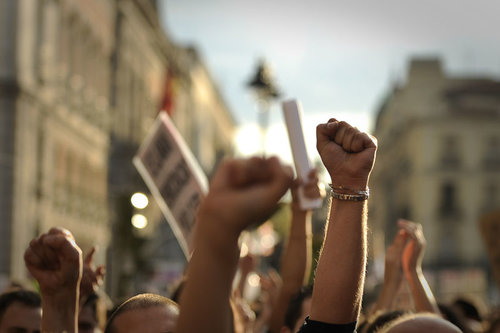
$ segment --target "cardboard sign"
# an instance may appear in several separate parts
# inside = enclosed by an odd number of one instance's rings
[[[202,170],[183,139],[166,113],[161,111],[151,130],[135,156],[133,162],[158,204],[188,259],[192,250],[192,233],[195,222],[195,216],[197,207],[208,190],[208,181]]]
[[[500,211],[497,211],[483,215],[480,219],[479,224],[480,230],[483,237],[484,243],[489,255],[490,262],[495,279],[498,287],[500,288],[500,242],[498,241],[498,237],[500,234]]]

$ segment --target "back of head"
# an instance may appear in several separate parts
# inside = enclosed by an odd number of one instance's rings
[[[153,294],[140,294],[130,298],[121,304],[111,315],[108,321],[105,329],[105,333],[111,333],[115,331],[113,329],[116,318],[128,312],[136,310],[144,310],[152,308],[168,308],[168,315],[173,317],[177,318],[179,311],[177,303],[176,303],[168,298],[159,295]]]
[[[467,324],[466,319],[458,310],[453,307],[449,305],[442,303],[438,303],[438,306],[440,311],[443,318],[451,322],[465,333],[472,333],[473,331]]]
[[[27,290],[21,289],[7,292],[0,295],[0,322],[1,322],[4,314],[9,307],[11,305],[16,302],[28,307],[35,308],[41,308],[41,298],[39,294],[35,292]]]
[[[460,329],[454,325],[438,316],[433,314],[426,314],[420,313],[418,314],[410,314],[402,316],[386,325],[377,332],[382,333],[413,333],[422,332],[445,333],[461,333]]]
[[[461,314],[465,317],[469,319],[475,320],[480,322],[483,318],[480,312],[479,306],[477,301],[471,298],[461,297],[454,299],[453,306],[454,308],[460,311]]]
[[[379,329],[383,327],[388,323],[393,321],[408,313],[401,310],[395,310],[393,311],[379,311],[372,315],[367,321],[363,329],[358,328],[359,331],[363,333],[373,333],[378,332]]]

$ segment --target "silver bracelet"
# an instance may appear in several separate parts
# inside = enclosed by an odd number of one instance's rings
[[[336,199],[347,201],[364,201],[368,199],[369,197],[369,187],[364,190],[356,190],[352,189],[342,186],[334,186],[333,184],[329,184],[332,190],[331,193],[332,197]]]
[[[365,193],[361,194],[345,194],[336,192],[332,190],[331,193],[332,198],[345,201],[364,201],[368,199],[370,194],[366,192],[368,191],[359,191]]]

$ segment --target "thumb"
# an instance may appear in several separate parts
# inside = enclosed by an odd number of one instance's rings
[[[84,262],[84,264],[90,266],[92,264],[94,255],[95,254],[97,250],[96,246],[93,246],[89,252],[85,257]]]

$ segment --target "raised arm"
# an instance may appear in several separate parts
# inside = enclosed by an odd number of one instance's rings
[[[301,288],[309,279],[312,262],[312,228],[311,224],[312,210],[303,210],[300,206],[298,191],[299,187],[302,186],[304,195],[309,198],[319,198],[324,195],[323,190],[319,187],[318,182],[317,170],[313,169],[310,173],[308,179],[304,181],[296,179],[291,187],[292,195],[292,203],[291,205],[292,217],[289,234],[281,262],[280,273],[283,283],[279,293],[277,302],[273,309],[270,327],[272,333],[279,333],[284,323],[287,307],[292,297],[299,292]]]
[[[387,248],[385,258],[384,279],[381,291],[373,309],[372,308],[372,313],[382,310],[392,310],[393,304],[401,284],[403,278],[402,261],[402,255],[407,242],[408,234],[403,230],[399,230],[391,245]]]
[[[96,267],[94,263],[94,256],[97,250],[98,249],[94,246],[85,256],[83,259],[83,265],[81,281],[80,286],[80,296],[79,304],[81,308],[91,294],[97,292],[99,288],[102,284],[105,273],[105,267],[102,265]]]
[[[276,209],[278,201],[288,189],[292,180],[291,168],[284,168],[276,158],[253,158],[246,160],[227,160],[222,163],[212,179],[208,195],[200,206],[195,234],[195,249],[189,264],[186,286],[181,301],[181,311],[176,332],[184,333],[193,332],[212,332],[217,333],[232,332],[229,301],[231,286],[239,256],[238,239],[242,230],[251,225],[265,221]]]
[[[410,288],[416,311],[419,312],[428,312],[440,314],[438,306],[431,289],[426,280],[422,270],[422,262],[426,243],[421,224],[401,219],[398,222],[398,226],[407,233],[409,239],[402,256],[403,269]]]
[[[329,218],[327,223],[324,241],[317,268],[312,300],[310,319],[328,324],[341,324],[352,323],[357,320],[360,309],[364,283],[366,259],[366,231],[367,207],[366,200],[368,196],[367,190],[370,174],[375,160],[376,146],[375,140],[367,134],[363,133],[346,123],[331,118],[328,123],[317,125],[317,148],[323,162],[331,178],[333,192]]]
[[[25,253],[25,262],[28,269],[39,284],[42,298],[42,332],[65,332],[69,333],[77,332],[77,323],[79,288],[82,271],[82,258],[81,251],[75,242],[73,236],[68,230],[60,228],[52,228],[49,232],[40,236],[32,241]]]

